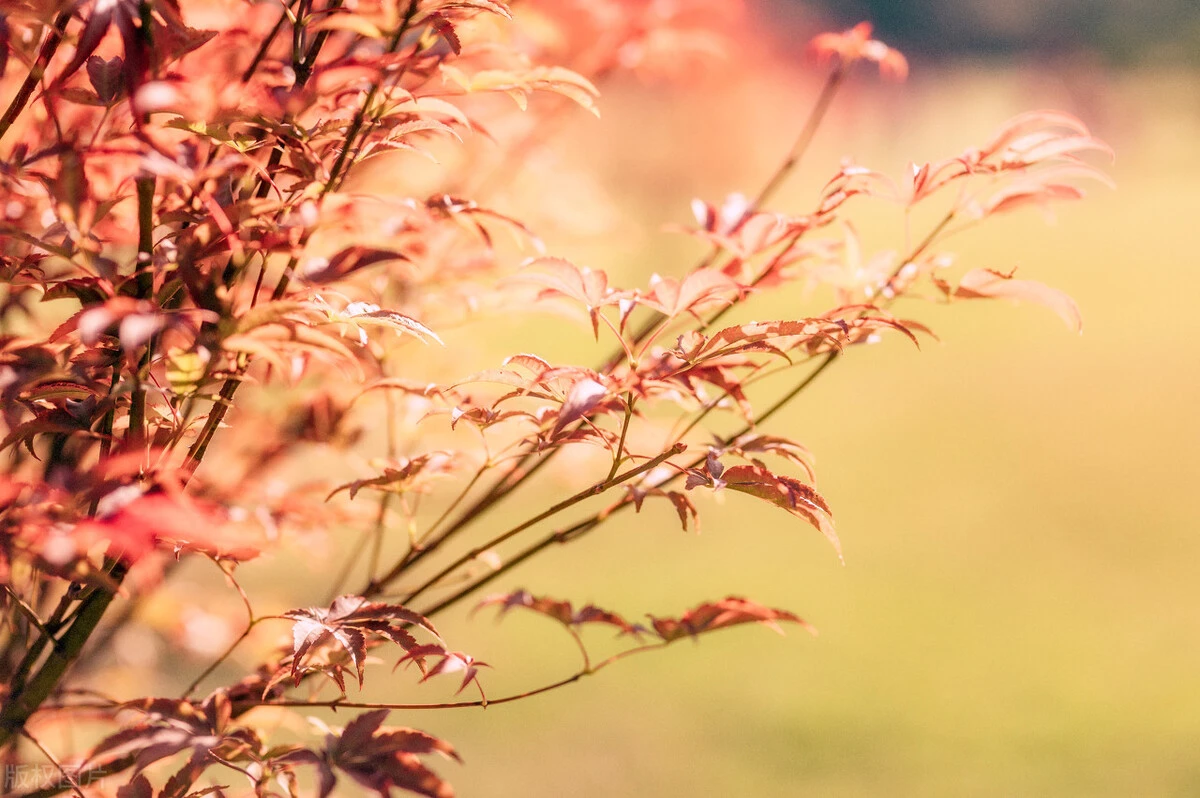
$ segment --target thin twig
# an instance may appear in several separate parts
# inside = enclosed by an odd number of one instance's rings
[[[62,40],[66,28],[72,16],[74,7],[70,5],[56,16],[34,63],[0,120],[0,139],[7,133],[28,102],[34,90],[43,77],[48,66]]]
[[[640,465],[621,474],[585,489],[558,503],[520,524],[497,536],[481,546],[475,547],[452,562],[408,594],[401,603],[406,604],[425,592],[461,566],[475,559],[484,552],[501,544],[527,529],[589,498],[599,495],[607,490],[636,476],[651,470],[687,448],[682,444],[677,444],[664,452]]]

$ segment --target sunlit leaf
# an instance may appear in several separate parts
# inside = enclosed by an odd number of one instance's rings
[[[1073,331],[1082,332],[1082,316],[1078,307],[1068,294],[1038,282],[1020,279],[988,269],[976,269],[965,274],[954,291],[954,296],[961,298],[1004,298],[1037,303],[1052,309]]]

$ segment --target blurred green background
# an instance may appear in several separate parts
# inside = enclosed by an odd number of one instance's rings
[[[705,507],[703,535],[681,534],[669,510],[649,509],[522,569],[498,584],[601,605],[626,613],[675,614],[702,600],[735,593],[796,610],[820,629],[820,637],[743,627],[632,660],[558,692],[502,707],[392,717],[453,740],[468,764],[440,767],[464,796],[1190,796],[1200,794],[1200,520],[1194,483],[1200,474],[1200,332],[1195,220],[1200,217],[1200,80],[1182,67],[1108,64],[1074,55],[1068,59],[948,60],[919,67],[905,86],[880,86],[866,71],[846,88],[802,172],[775,205],[802,211],[843,154],[902,177],[908,161],[945,157],[982,142],[1009,116],[1049,106],[1075,112],[1116,149],[1115,193],[1097,185],[1083,203],[1059,207],[1053,226],[1032,212],[998,220],[947,244],[967,267],[1013,268],[1070,292],[1085,312],[1085,333],[1075,337],[1046,309],[1002,303],[908,306],[943,338],[919,352],[898,340],[852,352],[769,428],[792,434],[817,454],[819,486],[834,507],[847,558],[844,568],[819,535],[777,511],[737,497]],[[651,271],[679,274],[699,251],[692,244],[654,232],[661,222],[688,222],[688,200],[758,187],[794,138],[816,87],[799,65],[784,61],[747,80],[688,90],[606,85],[602,120],[571,123],[574,148],[543,157],[542,169],[560,168],[568,195],[522,212],[563,224],[550,251],[610,271],[618,283],[642,284]],[[488,615],[447,617],[443,632],[495,666],[486,679],[493,696],[537,686],[574,670],[572,641],[543,619],[516,614],[497,627]],[[464,365],[524,349],[569,362],[594,363],[598,350],[550,316],[543,326],[502,329],[495,320],[452,334],[451,349]],[[855,218],[872,248],[899,248],[897,211],[880,205]],[[514,520],[546,504],[554,484],[505,508]],[[795,294],[777,297],[761,317],[806,311]],[[582,212],[598,195],[618,201],[610,215]],[[391,700],[421,700],[432,694],[397,685]]]

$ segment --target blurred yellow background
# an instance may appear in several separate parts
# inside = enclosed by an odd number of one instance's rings
[[[846,87],[802,171],[774,206],[802,212],[843,154],[902,178],[908,161],[946,157],[981,143],[1009,116],[1040,107],[1073,111],[1116,149],[1115,192],[1096,185],[1084,202],[1058,208],[1053,226],[1032,212],[996,220],[947,244],[965,267],[1013,268],[1068,291],[1084,310],[1085,332],[1077,337],[1046,309],[999,302],[903,307],[942,337],[919,352],[898,339],[851,352],[768,428],[792,434],[816,453],[820,488],[833,506],[846,553],[845,568],[819,535],[778,511],[741,497],[705,506],[703,535],[682,534],[668,509],[649,508],[512,574],[497,585],[599,604],[627,614],[675,614],[703,600],[736,594],[794,610],[819,627],[820,637],[743,627],[631,660],[561,691],[493,709],[392,716],[455,742],[467,764],[439,766],[463,796],[1187,796],[1200,794],[1200,520],[1194,484],[1200,473],[1200,322],[1193,310],[1200,288],[1195,242],[1200,211],[1200,81],[1187,72],[1112,72],[1060,62],[999,69],[965,65],[916,70],[905,86],[880,86],[865,74]],[[688,223],[688,201],[759,187],[794,138],[817,86],[796,65],[781,65],[754,77],[687,89],[605,85],[601,120],[574,119],[562,137],[575,143],[527,167],[561,172],[566,193],[522,211],[542,231],[552,219],[574,231],[547,235],[551,253],[609,270],[618,284],[642,285],[651,271],[679,274],[700,252],[693,243],[655,232],[662,222]],[[487,612],[468,620],[462,612],[439,622],[446,637],[496,666],[485,675],[494,696],[569,675],[577,664],[571,640],[547,620],[517,613],[496,626]],[[551,316],[541,326],[499,329],[495,320],[447,334],[451,354],[465,367],[523,349],[568,362],[593,363],[604,350]],[[877,203],[851,211],[873,249],[899,248],[897,210]],[[794,294],[777,296],[762,316],[810,312]],[[515,519],[545,505],[548,493],[518,497],[505,511]],[[389,700],[422,700],[430,695],[400,681]],[[597,197],[613,197],[617,211],[590,211]]]

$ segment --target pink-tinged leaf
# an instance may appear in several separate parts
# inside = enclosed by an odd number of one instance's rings
[[[1041,304],[1053,310],[1069,327],[1077,332],[1082,332],[1082,318],[1079,308],[1068,294],[1039,282],[1019,279],[988,269],[975,269],[964,275],[954,293],[955,298],[1004,298]]]
[[[1042,185],[1014,185],[1002,190],[989,198],[982,208],[985,215],[1011,211],[1031,205],[1044,208],[1054,201],[1081,199],[1084,195],[1083,190],[1072,185],[1051,183]]]
[[[1012,143],[1034,131],[1065,130],[1067,136],[1090,136],[1087,126],[1075,116],[1060,111],[1034,111],[1020,114],[1007,121],[982,150],[982,156],[987,157],[1008,148]]]
[[[640,512],[646,497],[662,497],[671,502],[679,518],[683,531],[688,531],[690,521],[699,535],[700,529],[700,521],[697,509],[686,494],[676,491],[666,491],[656,488],[647,488],[643,486],[632,486],[627,489],[629,498],[634,504],[636,512]],[[689,474],[689,479],[693,476]]]
[[[783,458],[803,468],[810,481],[815,480],[814,457],[812,453],[807,447],[782,437],[747,433],[731,443],[725,450],[752,461],[757,465],[764,465],[752,455],[759,453],[769,453]]]
[[[599,405],[601,401],[608,395],[608,391],[603,384],[591,378],[583,378],[573,384],[558,414],[551,436],[553,438],[561,434],[569,424],[586,416]]]
[[[461,54],[462,50],[462,44],[452,23],[441,14],[437,12],[428,14],[427,21],[431,28],[434,30],[445,40],[447,44],[456,55]]]
[[[519,366],[527,370],[536,375],[540,375],[545,372],[551,369],[549,362],[535,355],[523,353],[510,356],[503,361],[503,365],[508,366]]]
[[[656,275],[651,280],[650,291],[640,296],[641,303],[671,318],[686,312],[696,315],[700,310],[718,305],[729,305],[742,295],[743,289],[738,283],[718,269],[700,269],[690,273],[681,281]]]
[[[148,698],[127,703],[123,707],[140,712],[144,719],[114,733],[97,744],[84,763],[88,768],[98,768],[125,758],[132,758],[134,775],[154,764],[182,753],[190,754],[188,760],[168,781],[161,795],[183,796],[206,768],[224,760],[256,757],[264,753],[264,745],[255,730],[230,724],[230,713],[212,705],[228,699],[221,690],[200,703],[192,701]],[[140,788],[129,793],[134,796],[143,794]]]
[[[455,761],[462,761],[450,744],[436,737],[414,729],[381,726],[388,710],[376,710],[362,714],[349,723],[340,734],[333,734],[327,739],[325,757],[291,757],[291,763],[316,765],[322,775],[322,797],[332,791],[334,776],[329,770],[330,764],[347,774],[359,784],[373,791],[383,798],[390,798],[394,789],[403,790],[432,798],[453,798],[454,792],[451,786],[420,761],[419,756],[435,752]]]
[[[386,467],[380,476],[352,481],[338,486],[327,495],[327,501],[343,491],[347,491],[352,501],[360,490],[368,488],[390,493],[428,492],[431,481],[448,476],[453,468],[453,457],[449,452],[436,451],[422,454],[412,458],[397,458],[396,467]]]
[[[757,465],[741,465],[726,469],[722,477],[723,487],[763,499],[803,519],[821,532],[831,542],[840,560],[842,556],[841,544],[833,524],[831,510],[819,493],[810,486],[791,477],[774,474],[764,467]]]
[[[355,245],[339,251],[328,259],[309,259],[302,268],[303,278],[310,283],[329,283],[365,268],[376,264],[409,259],[407,255],[399,251]]]
[[[770,608],[740,597],[730,597],[723,600],[701,604],[677,619],[650,617],[654,632],[667,643],[686,637],[692,637],[718,629],[749,623],[762,624],[782,634],[780,622],[797,623],[814,635],[816,630],[796,615],[785,610]]]
[[[508,20],[512,19],[511,11],[507,4],[493,0],[447,0],[438,5],[443,10],[455,8],[475,9],[482,10],[498,15]]]
[[[566,626],[575,627],[590,623],[597,623],[613,626],[620,630],[621,634],[631,634],[636,636],[645,631],[642,627],[630,623],[617,614],[589,604],[576,611],[569,601],[559,601],[544,597],[536,597],[524,589],[506,594],[496,594],[486,597],[477,605],[476,610],[489,606],[500,606],[500,617],[515,607],[524,608],[551,618]]]
[[[420,681],[424,682],[437,675],[452,673],[462,673],[463,677],[456,693],[460,693],[473,681],[482,696],[484,691],[478,680],[478,668],[491,666],[486,662],[478,661],[472,656],[463,652],[450,651],[441,645],[428,644],[414,647],[397,661],[396,668],[407,662],[415,663],[424,671]],[[432,666],[428,666],[426,660],[430,658],[438,658],[438,662]]]
[[[117,789],[117,798],[153,798],[154,794],[153,787],[144,774],[138,774],[129,782]]]
[[[421,323],[406,315],[393,310],[383,309],[348,314],[346,318],[359,326],[382,326],[413,336],[427,344],[431,339],[441,345],[445,345],[438,335]]]
[[[699,351],[707,355],[730,350],[735,345],[755,344],[776,339],[794,339],[793,343],[806,341],[815,337],[835,340],[845,332],[845,325],[833,320],[813,318],[811,319],[787,320],[764,322],[750,322],[725,328],[719,331],[706,341]]]
[[[113,22],[114,13],[128,13],[126,8],[118,8],[119,3],[124,0],[109,0],[105,2],[96,3],[87,16],[83,30],[79,32],[75,45],[75,51],[72,59],[62,70],[53,83],[56,88],[61,85],[84,65],[98,47]]]
[[[522,281],[544,286],[541,297],[565,297],[583,303],[593,326],[594,335],[598,338],[600,309],[604,306],[616,303],[617,295],[608,285],[607,274],[602,271],[578,267],[561,258],[545,257],[530,262],[518,277]]]
[[[699,534],[700,528],[700,522],[696,507],[686,495],[677,491],[667,491],[664,495],[674,506],[680,520],[683,531],[688,531],[690,521]]]
[[[76,525],[73,535],[88,544],[105,539],[110,544],[112,555],[135,563],[164,541],[173,541],[178,545],[207,550],[219,546],[224,520],[216,507],[179,493],[144,493],[137,486],[126,486],[113,491],[101,499],[97,516]]]
[[[328,675],[344,690],[343,667],[335,659],[310,665],[306,660],[316,650],[330,647],[344,651],[353,663],[360,687],[364,677],[363,670],[367,647],[388,640],[409,651],[419,648],[416,640],[402,627],[419,626],[438,638],[438,632],[427,618],[400,605],[371,602],[360,596],[346,595],[335,599],[328,608],[310,608],[286,612],[282,616],[294,620],[291,672],[293,680],[298,684],[304,672],[315,669]]]
[[[808,48],[809,57],[821,64],[826,64],[835,59],[847,68],[859,60],[868,60],[876,63],[883,78],[902,82],[908,75],[908,63],[901,53],[880,41],[872,39],[873,26],[868,22],[861,22],[852,28],[840,33],[824,33],[812,38]]]

